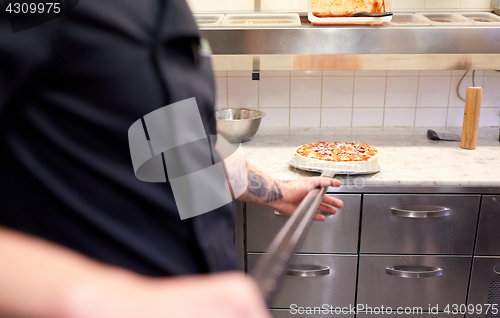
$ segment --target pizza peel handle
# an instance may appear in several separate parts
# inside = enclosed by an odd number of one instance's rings
[[[282,280],[289,264],[292,260],[294,253],[302,244],[308,232],[317,210],[327,189],[328,188],[318,187],[309,191],[295,211],[275,237],[263,256],[259,260],[251,272],[259,287],[268,305],[270,305],[276,293],[279,289]],[[321,176],[326,177],[333,178],[335,172],[332,170],[324,170]]]

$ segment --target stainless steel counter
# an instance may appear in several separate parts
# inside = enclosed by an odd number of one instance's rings
[[[500,69],[500,27],[480,27],[476,26],[448,27],[429,26],[421,27],[365,26],[313,26],[304,18],[300,27],[280,28],[214,28],[201,30],[202,34],[210,43],[214,52],[213,63],[216,70],[347,70],[442,69]]]

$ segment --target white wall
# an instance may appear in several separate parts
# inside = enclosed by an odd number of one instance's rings
[[[241,71],[217,71],[216,74],[217,108],[236,107],[259,108],[268,114],[262,121],[262,126],[351,127],[369,126],[374,127],[402,126],[406,127],[435,126],[461,127],[463,119],[464,104],[456,95],[456,87],[465,71],[275,71],[261,72],[261,80],[252,82],[251,72]],[[475,71],[475,85],[484,87],[480,126],[498,126],[500,107],[500,72],[490,71]],[[464,98],[466,87],[472,86],[472,70],[463,80],[460,91]]]

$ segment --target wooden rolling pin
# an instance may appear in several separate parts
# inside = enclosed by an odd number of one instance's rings
[[[482,97],[482,87],[467,87],[464,116],[462,135],[461,142],[461,147],[465,149],[471,149],[471,150],[476,148],[478,132],[480,113]]]

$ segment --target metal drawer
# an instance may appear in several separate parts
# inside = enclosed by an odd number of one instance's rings
[[[444,309],[447,304],[465,304],[472,258],[468,256],[407,256],[361,255],[359,264],[357,305],[361,304],[373,307],[388,306],[393,308],[418,306],[425,308],[432,306],[439,305],[440,310]],[[432,267],[442,269],[442,276],[413,278],[400,277],[407,274],[407,268],[399,268],[399,266],[421,266],[422,276],[434,276],[437,271],[432,271]],[[392,273],[387,272],[388,267],[393,269]]]
[[[289,309],[292,304],[302,307],[320,307],[325,304],[344,307],[354,304],[355,298],[356,275],[357,267],[357,255],[323,255],[301,254],[297,255],[293,263],[295,265],[311,265],[317,267],[329,267],[329,273],[325,275],[321,275],[312,277],[286,276],[281,290],[270,307],[275,308]],[[248,266],[250,271],[262,254],[249,253],[247,256]]]
[[[475,255],[500,255],[500,196],[483,196],[483,200],[481,209],[476,246]]]
[[[315,309],[316,308],[303,309],[300,314],[296,307],[293,312],[289,309],[271,309],[270,311],[273,318],[325,318],[329,317],[330,318],[334,316],[330,312],[324,313],[319,310],[323,308]],[[355,318],[354,314],[335,314],[336,317],[347,318]],[[426,318],[428,317],[423,317]]]
[[[479,210],[480,196],[476,195],[375,195],[364,195],[363,200],[360,253],[403,254],[465,254],[472,255]]]
[[[483,310],[487,309],[487,304],[496,305],[496,307],[500,312],[500,262],[500,257],[474,257],[473,267],[472,272],[469,291],[468,304],[481,305]],[[487,315],[484,311],[480,314],[477,310],[474,314],[467,314],[466,318],[489,318],[500,317],[500,313],[496,311],[496,316],[490,308],[490,311]]]
[[[338,211],[335,215],[328,216],[323,222],[313,222],[310,230],[302,246],[298,252],[307,253],[357,253],[358,243],[361,195],[354,194],[352,195],[336,195],[334,196],[344,201],[344,207]],[[247,211],[246,215],[247,225],[247,251],[252,252],[264,252],[270,244],[275,235],[282,227],[288,218],[281,215],[276,215],[272,209],[262,207],[250,204],[247,204]]]

